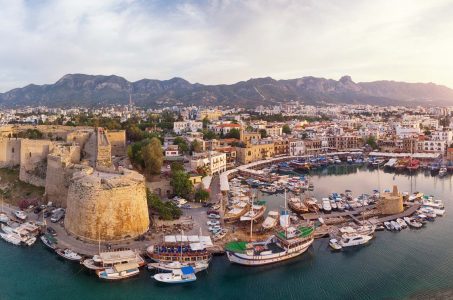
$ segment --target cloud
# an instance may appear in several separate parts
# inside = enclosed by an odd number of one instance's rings
[[[146,78],[166,79],[177,76],[185,78],[192,82],[211,83],[230,83],[254,77],[271,76],[277,78],[291,78],[309,75],[336,78],[348,73],[357,81],[388,79],[422,82],[430,81],[453,86],[452,67],[453,36],[449,32],[453,25],[453,5],[451,1],[391,0],[367,1],[352,0],[330,1],[302,0],[222,1],[218,0],[206,1],[83,0],[71,1],[44,0],[40,1],[16,1],[0,0],[0,92],[31,83],[52,83],[66,73],[117,74],[131,80]]]

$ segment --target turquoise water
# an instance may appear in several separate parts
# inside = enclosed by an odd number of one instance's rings
[[[406,230],[400,233],[378,232],[372,243],[362,248],[336,254],[329,251],[326,239],[316,241],[307,253],[296,259],[276,265],[254,268],[250,268],[229,264],[226,257],[215,257],[207,273],[199,273],[197,282],[188,285],[170,286],[157,283],[149,277],[153,274],[144,269],[139,277],[121,282],[102,282],[78,265],[61,260],[38,243],[30,248],[18,248],[0,241],[0,299],[164,299],[168,300],[175,299],[403,299],[415,294],[436,292],[440,290],[453,289],[453,225],[452,182],[449,176],[443,179],[436,178],[421,173],[412,177],[381,172],[379,177],[382,189],[396,183],[402,191],[421,191],[435,195],[446,202],[447,215],[419,230]],[[355,194],[370,191],[378,186],[377,172],[351,167],[339,167],[311,175],[315,186],[315,196],[319,198],[335,191],[340,192],[350,188]],[[280,206],[280,198],[273,196],[267,198],[274,207]]]

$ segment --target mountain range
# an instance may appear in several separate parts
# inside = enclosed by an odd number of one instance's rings
[[[173,78],[169,80],[158,80],[144,79],[134,82],[130,82],[124,78],[114,75],[107,76],[101,75],[67,74],[53,84],[36,85],[32,84],[0,94],[0,105],[4,107],[34,106],[43,105],[50,107],[91,106],[98,106],[114,104],[128,104],[130,96],[135,105],[147,107],[158,107],[178,105],[197,105],[212,106],[221,105],[228,106],[255,107],[259,105],[271,105],[294,101],[298,101],[308,104],[321,104],[325,103],[340,104],[404,105],[408,106],[421,105],[438,105],[442,106],[453,105],[453,90],[447,87],[430,83],[411,83],[391,81],[355,82],[348,76],[344,76],[337,80],[313,77],[309,76],[295,79],[283,80],[276,80],[269,77],[252,79],[231,84],[207,85],[197,83],[193,84],[181,78]]]

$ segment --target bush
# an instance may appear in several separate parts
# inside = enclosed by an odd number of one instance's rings
[[[182,210],[176,206],[173,202],[163,202],[156,194],[152,193],[148,190],[147,191],[147,200],[149,209],[156,212],[162,220],[170,220],[179,219],[179,218],[182,214]]]
[[[208,191],[202,188],[199,188],[195,193],[195,201],[200,202],[205,202],[209,200],[210,194]]]

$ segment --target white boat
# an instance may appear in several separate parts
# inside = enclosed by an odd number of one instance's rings
[[[139,270],[139,265],[135,262],[128,262],[126,263],[119,263],[115,264],[111,267],[106,268],[103,270],[97,270],[96,273],[100,279],[109,280],[119,280],[124,279],[138,275],[140,271]]]
[[[205,270],[209,267],[209,263],[203,262],[197,262],[193,264],[183,263],[182,263],[178,261],[173,261],[175,262],[165,263],[150,263],[147,265],[148,269],[153,269],[167,271],[171,271],[180,269],[187,266],[192,266],[195,272],[196,273]]]
[[[277,225],[279,218],[279,212],[277,211],[269,211],[268,215],[262,224],[262,227],[266,230],[272,229],[273,228]]]
[[[445,212],[445,209],[439,209],[433,208],[432,211],[438,216],[444,216]]]
[[[154,279],[160,282],[167,283],[175,284],[180,283],[186,283],[195,281],[197,279],[195,273],[194,269],[190,266],[187,266],[180,269],[173,270],[171,273],[159,273],[153,276]]]
[[[9,218],[6,213],[2,212],[0,212],[0,221],[1,223],[5,223],[9,222]]]
[[[329,242],[329,246],[334,250],[341,250],[342,248],[342,247],[339,243],[337,239],[331,239]]]
[[[337,210],[338,208],[337,204],[335,200],[330,200],[330,202],[332,210]]]
[[[385,226],[387,230],[392,231],[396,229],[393,227],[393,226],[390,222],[384,222],[384,226]]]
[[[392,221],[390,222],[394,229],[394,230],[401,231],[402,229],[400,225],[395,221]]]
[[[0,233],[0,237],[7,242],[8,242],[14,245],[20,245],[22,241],[18,235],[11,233]]]
[[[404,229],[408,227],[407,223],[402,219],[401,218],[397,218],[396,222],[399,224],[402,229]]]
[[[266,208],[266,206],[262,205],[257,205],[255,204],[251,206],[251,210],[247,212],[242,216],[240,217],[240,221],[243,222],[257,221],[259,219],[264,215]]]
[[[55,252],[61,257],[71,261],[81,261],[82,257],[82,256],[70,249],[56,249]]]
[[[368,235],[354,234],[348,234],[344,236],[343,236],[339,242],[339,244],[342,248],[356,246],[362,245],[368,243],[372,238],[373,237]]]
[[[21,220],[25,220],[27,217],[26,213],[22,211],[18,210],[19,211],[14,211],[14,215],[19,219]]]
[[[423,224],[413,219],[414,218],[405,217],[404,220],[410,227],[416,228],[420,228],[424,225]]]
[[[330,213],[332,210],[331,203],[329,199],[327,198],[323,198],[322,201],[322,206],[325,213]]]
[[[43,244],[51,249],[55,250],[56,248],[56,239],[50,235],[48,234],[44,234],[42,235],[41,235],[40,239],[43,243]]]
[[[305,252],[314,241],[313,235],[314,231],[313,227],[300,226],[298,227],[289,227],[282,231],[278,232],[274,235],[270,236],[267,240],[255,242],[235,241],[226,244],[225,249],[229,260],[233,263],[249,266],[257,266],[275,263],[299,256]]]
[[[422,205],[425,206],[426,206],[439,209],[444,209],[444,204],[442,200],[434,200],[431,198],[429,199],[425,199],[422,201]]]

